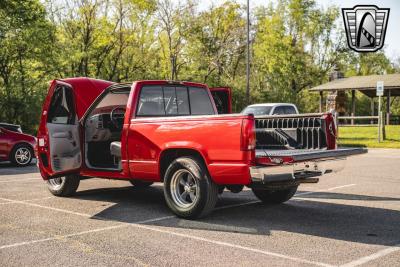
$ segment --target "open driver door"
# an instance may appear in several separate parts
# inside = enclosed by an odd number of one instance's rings
[[[213,88],[210,88],[211,93],[213,97],[218,113],[219,114],[228,114],[232,113],[232,107],[231,92],[231,88],[227,87],[217,87]]]
[[[79,171],[82,163],[82,155],[80,137],[80,126],[77,115],[73,90],[70,85],[59,81],[53,81],[49,94],[46,100],[42,114],[42,118],[38,134],[38,152],[39,164],[41,164],[45,172],[45,177],[49,178],[53,176],[58,176]]]

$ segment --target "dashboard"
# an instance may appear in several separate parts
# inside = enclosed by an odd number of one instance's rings
[[[120,140],[121,129],[118,129],[111,120],[110,113],[101,113],[99,114],[95,114],[89,117],[86,123],[85,131],[86,137],[86,142],[97,142],[113,140]],[[119,115],[116,120],[120,120],[122,126],[123,120],[123,114]]]

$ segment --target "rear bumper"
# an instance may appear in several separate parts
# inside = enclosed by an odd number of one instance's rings
[[[367,149],[359,148],[347,148],[345,149],[319,151],[298,151],[294,150],[272,151],[257,151],[257,157],[268,157],[273,162],[283,162],[282,164],[270,165],[271,166],[261,165],[250,167],[250,172],[252,183],[267,183],[291,181],[310,178],[320,176],[327,173],[336,172],[340,171],[345,167],[346,157],[367,153]],[[286,162],[282,160],[285,156]],[[288,156],[291,160],[287,161]]]

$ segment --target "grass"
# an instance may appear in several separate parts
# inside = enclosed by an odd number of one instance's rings
[[[376,148],[400,148],[400,125],[390,125],[385,127],[386,131],[386,140],[378,142],[378,126],[343,126],[339,127],[339,139],[338,144],[341,146],[352,146]]]

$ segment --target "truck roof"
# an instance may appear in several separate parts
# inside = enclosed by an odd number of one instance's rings
[[[295,104],[289,103],[260,103],[256,104],[252,104],[247,107],[256,106],[272,106],[270,107],[275,106],[295,106]]]
[[[0,122],[0,127],[16,127],[14,128],[22,127],[20,125],[12,124],[8,123]]]

